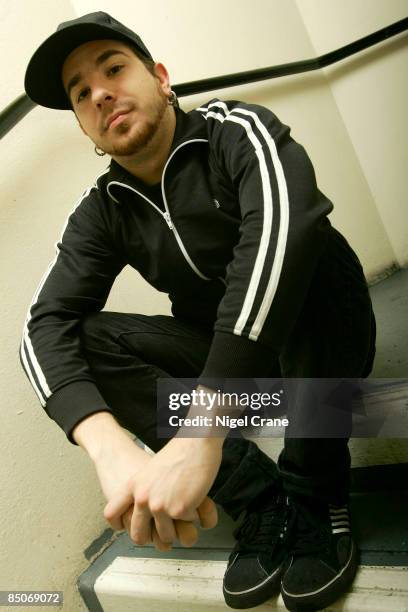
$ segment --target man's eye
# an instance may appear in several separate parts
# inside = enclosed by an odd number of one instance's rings
[[[86,97],[87,94],[89,90],[88,89],[84,89],[80,91],[77,98],[77,102],[79,102]]]
[[[113,74],[115,74],[119,72],[123,67],[123,65],[115,65],[110,68],[109,67],[108,72],[107,70],[108,75]]]

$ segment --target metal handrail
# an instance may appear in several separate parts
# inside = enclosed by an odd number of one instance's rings
[[[408,18],[404,18],[375,32],[335,50],[322,55],[316,58],[283,64],[276,66],[236,73],[175,85],[173,89],[179,97],[201,93],[212,90],[225,88],[279,77],[307,72],[326,67],[343,59],[407,30],[408,26]],[[24,92],[0,113],[0,139],[6,134],[27,114],[37,105]]]

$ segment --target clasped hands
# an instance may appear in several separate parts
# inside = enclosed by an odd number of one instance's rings
[[[214,503],[207,495],[216,477],[221,461],[223,440],[219,438],[191,438],[173,437],[154,457],[145,453],[145,458],[140,468],[127,479],[125,486],[115,492],[110,498],[104,510],[104,517],[114,529],[126,528],[131,539],[140,546],[152,541],[158,550],[170,550],[173,542],[178,539],[183,546],[192,546],[198,538],[198,534],[195,523],[199,522],[203,528],[212,528],[218,523],[217,511]]]

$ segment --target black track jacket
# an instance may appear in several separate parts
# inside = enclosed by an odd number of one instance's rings
[[[68,219],[57,247],[57,252],[33,298],[25,323],[20,354],[22,365],[46,412],[64,431],[73,444],[72,429],[85,417],[100,410],[109,410],[94,381],[80,347],[80,320],[88,314],[103,309],[115,278],[127,264],[138,270],[152,286],[170,296],[173,315],[213,329],[213,341],[199,382],[216,389],[221,377],[268,377],[273,356],[278,355],[294,324],[303,304],[317,264],[334,232],[327,217],[334,206],[317,188],[313,166],[303,147],[292,139],[289,129],[267,108],[242,102],[214,100],[188,113],[176,109],[177,122],[174,142],[161,179],[162,202],[151,201],[149,189],[112,160],[110,166],[83,195]]]

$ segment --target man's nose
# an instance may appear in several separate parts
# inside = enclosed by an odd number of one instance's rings
[[[103,85],[93,87],[92,95],[93,101],[98,107],[100,107],[107,103],[114,101],[115,95],[110,89]]]

